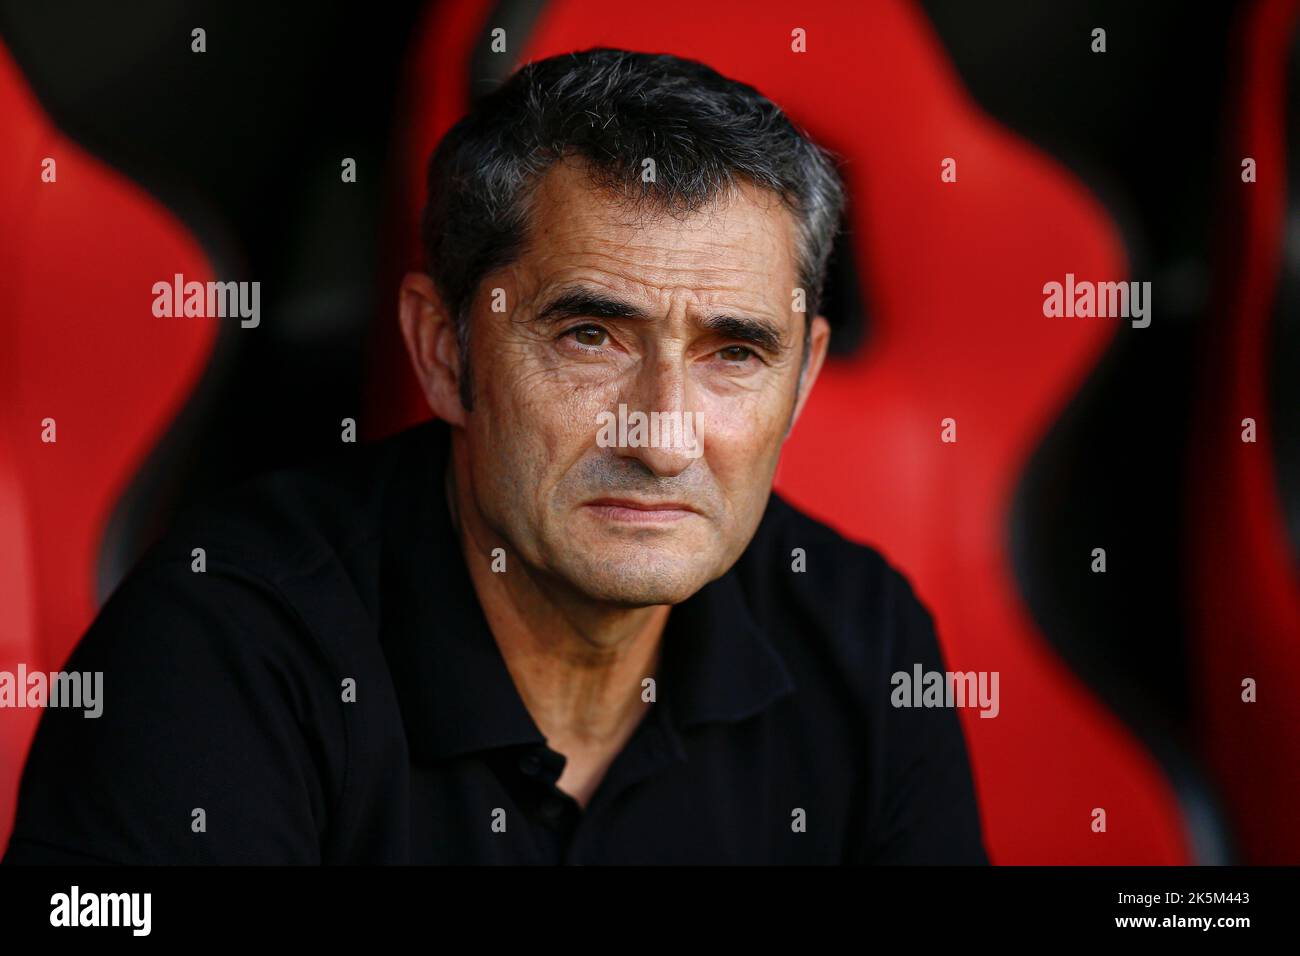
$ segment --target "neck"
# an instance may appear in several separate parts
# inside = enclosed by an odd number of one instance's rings
[[[550,745],[562,751],[616,746],[628,735],[648,706],[641,698],[643,679],[656,676],[663,631],[670,608],[666,605],[635,608],[617,607],[586,600],[581,594],[527,566],[482,519],[472,499],[461,457],[454,454],[446,472],[446,490],[450,511],[477,596],[492,633],[524,703]],[[491,571],[493,549],[503,548],[509,563],[504,574]]]

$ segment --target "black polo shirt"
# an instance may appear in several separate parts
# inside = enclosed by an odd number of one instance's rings
[[[653,702],[584,809],[555,785],[563,766],[524,706],[485,620],[448,514],[443,487],[449,429],[435,420],[332,461],[260,477],[183,519],[113,594],[63,669],[103,672],[103,716],[52,707],[43,713],[21,784],[17,821],[5,862],[701,864],[986,863],[965,744],[954,709],[891,707],[891,673],[944,669],[931,618],[901,575],[874,550],[847,541],[773,495],[753,541],[733,569],[669,612]]]

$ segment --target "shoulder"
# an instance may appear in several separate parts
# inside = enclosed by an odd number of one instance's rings
[[[361,783],[382,779],[375,767],[392,764],[405,739],[391,730],[401,722],[367,597],[378,590],[376,538],[415,502],[428,501],[428,429],[417,429],[354,450],[348,460],[322,460],[255,478],[181,517],[166,536],[121,580],[62,668],[91,677],[102,687],[101,712],[89,721],[73,709],[48,709],[42,716],[23,778],[15,834],[46,845],[91,848],[103,859],[125,862],[318,862],[355,836],[345,823],[362,811],[348,802],[375,799]],[[219,827],[197,839],[179,808],[200,807]],[[106,799],[86,805],[70,782],[74,776],[96,780]]]
[[[287,608],[254,582],[217,571],[197,573],[179,561],[157,560],[132,571],[103,606],[60,670],[94,690],[93,711],[52,707],[43,711],[23,774],[13,836],[45,845],[35,858],[48,860],[51,846],[125,863],[206,862],[253,862],[273,845],[293,856],[276,862],[312,862],[318,857],[313,827],[338,804],[345,756],[344,710],[334,703],[335,672]],[[244,785],[258,792],[265,808],[301,807],[297,819],[277,821],[278,843],[242,840],[243,828],[264,809],[246,810]],[[223,827],[206,840],[190,829],[190,808],[201,808]],[[93,780],[100,800],[86,804],[77,780]]]
[[[355,552],[375,544],[394,508],[409,507],[411,503],[394,501],[401,494],[414,496],[418,485],[439,487],[423,481],[422,468],[432,469],[438,422],[427,422],[381,440],[346,447],[293,467],[275,469],[241,482],[226,491],[179,514],[168,531],[141,560],[142,569],[155,565],[205,565],[209,569],[275,582],[306,573],[326,561],[350,562]]]
[[[105,658],[104,665],[121,667],[128,661],[167,660],[202,673],[224,668],[245,678],[252,670],[284,674],[288,683],[313,683],[332,672],[356,670],[357,659],[370,660],[359,634],[371,631],[378,612],[379,544],[387,513],[411,507],[400,495],[416,496],[398,486],[418,484],[429,433],[423,425],[390,438],[348,449],[348,453],[262,474],[182,514],[116,588],[81,642],[80,655]]]
[[[746,566],[746,590],[769,635],[806,693],[798,696],[823,747],[842,742],[842,763],[854,768],[859,803],[846,850],[850,862],[913,863],[987,863],[963,732],[957,712],[949,706],[912,707],[892,700],[896,675],[947,670],[932,612],[920,599],[909,577],[879,550],[850,540],[774,495]],[[806,564],[796,571],[797,549],[802,549]]]
[[[837,706],[855,723],[879,723],[888,704],[892,675],[922,666],[924,670],[945,670],[943,652],[933,616],[907,574],[880,550],[853,540],[801,511],[774,493],[760,527],[738,567],[748,606],[798,684],[830,706]]]
[[[743,562],[742,574],[758,598],[763,592],[794,603],[802,610],[812,612],[829,605],[841,619],[847,615],[865,625],[882,616],[893,617],[900,613],[929,615],[929,610],[920,600],[909,576],[877,547],[849,539],[834,528],[804,513],[774,491]]]

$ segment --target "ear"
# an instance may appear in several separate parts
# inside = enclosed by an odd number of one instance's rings
[[[411,272],[405,275],[401,284],[399,302],[399,319],[406,348],[422,390],[430,407],[437,416],[453,425],[463,425],[465,412],[459,397],[460,360],[455,322],[444,305],[431,278],[425,273]]]
[[[801,373],[796,401],[787,434],[792,430],[818,377],[828,350],[831,332],[829,322],[820,314],[812,319],[807,365]]]

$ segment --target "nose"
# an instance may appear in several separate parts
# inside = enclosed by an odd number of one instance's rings
[[[637,459],[658,477],[672,477],[686,470],[703,452],[702,417],[688,404],[689,383],[685,358],[680,354],[664,352],[644,362],[632,383],[632,388],[619,400],[626,405],[627,439],[617,450],[619,456]]]

